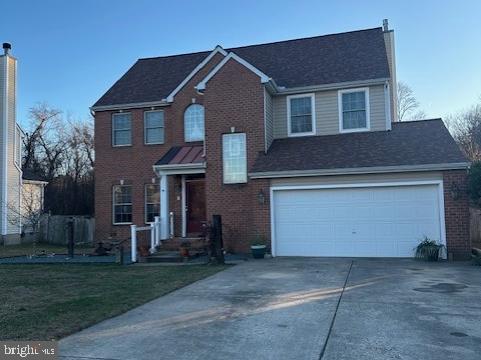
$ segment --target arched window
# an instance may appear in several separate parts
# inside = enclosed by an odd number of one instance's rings
[[[204,141],[204,106],[197,104],[192,104],[185,110],[184,117],[184,126],[185,142]]]

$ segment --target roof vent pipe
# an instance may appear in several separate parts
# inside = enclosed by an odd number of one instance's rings
[[[11,44],[7,42],[6,42],[4,43],[3,44],[4,54],[7,55],[8,55],[8,54],[11,49]]]
[[[383,31],[385,32],[389,31],[388,19],[383,19]]]

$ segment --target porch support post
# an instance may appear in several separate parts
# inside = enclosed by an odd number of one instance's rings
[[[181,190],[182,188],[181,199],[181,203],[182,211],[181,209],[182,219],[182,237],[186,237],[187,230],[186,232],[187,225],[186,212],[187,208],[186,199],[186,176],[182,174]]]
[[[168,181],[168,176],[161,173],[160,178],[160,206],[161,234],[160,238],[163,240],[169,238],[169,204]]]

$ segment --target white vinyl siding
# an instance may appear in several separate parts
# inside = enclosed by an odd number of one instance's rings
[[[21,175],[20,166],[16,164],[17,155],[16,146],[16,132],[17,128],[16,119],[16,74],[17,68],[15,59],[8,56],[0,56],[0,99],[1,103],[0,120],[1,128],[0,135],[0,181],[2,193],[0,196],[1,213],[0,220],[0,227],[1,233],[8,234],[20,234],[22,224],[20,215],[21,189],[22,180]]]
[[[148,111],[144,112],[144,144],[164,144],[164,112],[161,110],[157,110],[155,111]]]
[[[232,134],[224,134],[222,143],[223,149],[223,182],[227,184],[239,183],[243,183],[247,182],[247,168],[246,145],[246,133],[234,133]]]
[[[326,90],[315,93],[315,103],[316,135],[331,135],[340,133],[339,128],[338,90]],[[374,85],[369,87],[370,119],[370,131],[381,131],[386,130],[386,122],[384,92],[384,85]],[[288,137],[287,110],[287,103],[285,95],[273,96],[273,135],[274,139]]]
[[[23,150],[22,143],[22,138],[20,129],[16,125],[15,134],[15,143],[14,160],[15,164],[20,168],[22,163],[22,148]]]
[[[273,135],[274,137],[273,130],[273,99],[271,95],[265,90],[265,130],[266,134],[265,139],[266,142],[265,146],[266,150],[268,150],[273,140]]]
[[[204,106],[197,104],[191,104],[186,110],[184,114],[184,130],[185,142],[204,141]]]
[[[132,120],[131,113],[116,113],[112,115],[112,146],[127,146],[132,145]]]

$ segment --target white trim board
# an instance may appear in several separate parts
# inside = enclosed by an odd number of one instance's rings
[[[176,88],[167,96],[166,101],[169,102],[173,102],[175,96],[202,68],[218,53],[222,54],[223,56],[227,56],[227,52],[219,45],[217,45],[214,49],[202,62],[197,65],[194,69]]]
[[[221,68],[231,59],[236,61],[260,77],[262,83],[267,83],[272,80],[268,76],[251,64],[234,53],[230,52],[227,56],[208,73],[199,84],[194,87],[199,91],[205,90],[207,84],[210,79],[214,77]]]
[[[351,168],[322,169],[302,170],[271,171],[263,172],[254,172],[248,174],[251,179],[264,178],[280,178],[284,177],[288,178],[297,177],[303,177],[337,175],[362,174],[389,173],[414,172],[427,171],[452,170],[455,169],[468,169],[471,163],[463,162],[461,163],[433,164],[415,165],[385,166],[373,167]]]
[[[336,184],[308,185],[298,185],[276,186],[270,187],[270,219],[272,256],[276,257],[276,251],[275,216],[275,199],[274,195],[275,191],[296,190],[334,189],[349,188],[362,188],[385,187],[413,186],[432,185],[436,185],[438,188],[439,216],[440,232],[440,242],[447,247],[446,238],[445,220],[444,201],[444,189],[442,180],[421,180],[419,181],[407,181],[376,183],[358,183]],[[444,258],[447,254],[443,254]]]

